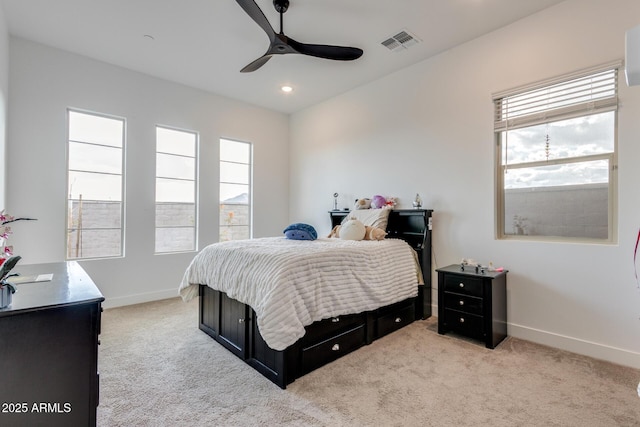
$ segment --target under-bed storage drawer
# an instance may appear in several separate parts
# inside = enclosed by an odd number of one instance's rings
[[[301,371],[301,375],[308,373],[315,369],[359,348],[365,344],[366,334],[366,329],[364,324],[311,346],[302,349]]]
[[[318,321],[309,326],[305,327],[305,334],[302,339],[303,346],[307,347],[335,336],[342,332],[353,329],[366,323],[366,316],[363,312],[359,314],[344,315]]]
[[[375,337],[376,339],[395,331],[411,323],[415,320],[415,304],[413,300],[408,301],[404,301],[400,303],[392,305],[383,309],[378,310],[376,318],[376,328]]]

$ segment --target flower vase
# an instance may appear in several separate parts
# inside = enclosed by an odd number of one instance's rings
[[[12,296],[13,294],[11,288],[8,286],[2,286],[0,289],[0,309],[9,307],[11,305],[12,301]]]

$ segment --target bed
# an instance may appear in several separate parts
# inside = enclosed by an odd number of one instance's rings
[[[431,316],[431,210],[412,209],[408,210],[390,210],[385,218],[387,238],[381,241],[363,241],[359,242],[322,238],[312,241],[294,241],[279,237],[220,243],[209,246],[196,255],[185,273],[179,292],[184,300],[199,296],[199,328],[274,383],[283,388],[301,376],[324,365],[414,321]],[[329,211],[332,227],[339,224],[348,215],[349,211]],[[366,268],[374,265],[380,268]]]

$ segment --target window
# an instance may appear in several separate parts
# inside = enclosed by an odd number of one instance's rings
[[[125,124],[124,119],[95,114],[69,110],[68,115],[67,173],[68,180],[67,220],[67,259],[79,259],[123,256],[123,167]]]
[[[251,223],[252,159],[252,147],[249,143],[220,139],[220,210],[219,241],[250,239],[252,234]]]
[[[495,110],[494,128],[497,140],[498,238],[512,237],[563,240],[583,240],[610,242],[614,240],[616,224],[614,214],[616,195],[617,155],[616,144],[618,63],[606,66],[494,96]]]
[[[162,253],[191,251],[196,249],[197,216],[196,197],[197,192],[196,183],[196,159],[198,135],[194,132],[172,129],[156,126],[156,187],[155,253]]]

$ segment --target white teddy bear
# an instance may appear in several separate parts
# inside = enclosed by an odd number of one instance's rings
[[[351,218],[342,224],[339,233],[339,237],[344,240],[363,240],[366,233],[366,229],[363,223],[355,218]]]

